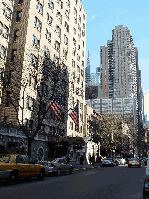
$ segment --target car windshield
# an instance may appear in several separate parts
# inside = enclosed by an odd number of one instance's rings
[[[0,164],[1,162],[8,163],[9,163],[10,159],[10,155],[0,155]]]
[[[138,161],[138,159],[136,158],[133,158],[129,159],[129,161]]]

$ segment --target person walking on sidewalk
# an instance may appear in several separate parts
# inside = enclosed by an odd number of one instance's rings
[[[80,164],[83,165],[83,163],[84,159],[82,155],[80,157]]]

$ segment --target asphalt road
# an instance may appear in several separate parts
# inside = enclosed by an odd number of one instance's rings
[[[139,168],[129,168],[126,166],[119,166],[117,167],[104,167],[85,170],[76,171],[71,175],[66,175],[50,177],[46,177],[43,181],[38,181],[34,179],[27,181],[22,180],[18,185],[8,185],[5,183],[1,182],[0,187],[0,198],[5,199],[44,199],[48,198],[53,199],[97,199],[95,198],[102,199],[134,199],[132,198],[142,199],[143,198],[142,194],[144,177],[145,177],[145,167]]]

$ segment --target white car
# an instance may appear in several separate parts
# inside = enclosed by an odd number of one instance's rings
[[[121,165],[125,165],[126,163],[126,162],[125,158],[121,158],[120,160],[119,158],[119,162]]]

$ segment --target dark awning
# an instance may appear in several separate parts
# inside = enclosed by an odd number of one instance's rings
[[[81,145],[85,145],[85,142],[83,138],[81,137],[67,137],[68,143],[70,145],[80,144]]]

